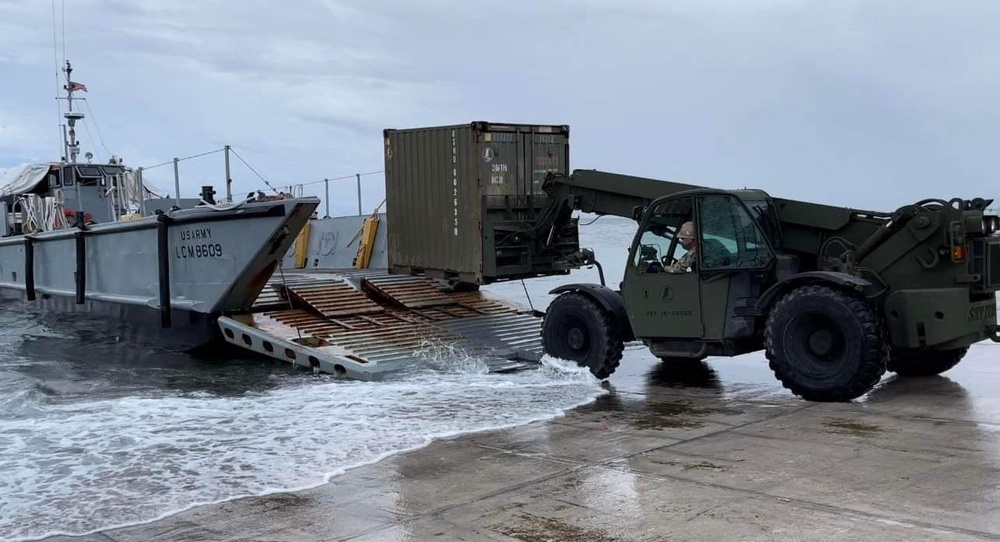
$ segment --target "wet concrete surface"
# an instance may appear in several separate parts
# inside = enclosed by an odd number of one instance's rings
[[[685,367],[665,367],[642,350],[630,351],[626,362],[608,382],[609,394],[560,418],[507,430],[479,433],[438,441],[425,448],[350,471],[319,488],[201,507],[150,524],[118,529],[87,537],[48,539],[54,541],[293,541],[520,540],[524,541],[693,540],[1000,540],[1000,346],[981,345],[956,368],[940,377],[900,379],[888,374],[876,390],[854,403],[825,404],[802,401],[779,387],[760,357],[721,358]]]

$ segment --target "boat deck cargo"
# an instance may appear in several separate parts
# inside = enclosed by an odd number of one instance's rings
[[[524,224],[543,213],[549,199],[541,186],[548,172],[569,173],[569,127],[562,125],[535,125],[474,122],[462,125],[384,130],[384,141],[388,258],[389,271],[395,274],[427,276],[471,284],[488,284],[497,281],[568,273],[574,267],[565,260],[579,250],[578,227],[574,218],[564,230],[553,232],[524,231]],[[551,240],[552,244],[543,254],[540,244]]]
[[[485,360],[491,373],[536,367],[542,356],[539,314],[502,300],[492,298],[480,291],[454,292],[443,283],[426,277],[389,275],[385,270],[348,269],[339,271],[276,273],[255,303],[253,312],[219,317],[219,325],[227,343],[320,372],[361,380],[376,380],[419,363],[436,352],[463,353]]]

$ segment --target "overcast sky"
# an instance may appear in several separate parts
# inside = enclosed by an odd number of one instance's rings
[[[487,121],[568,124],[571,128],[571,165],[719,187],[760,187],[778,196],[885,210],[923,197],[998,196],[1000,124],[1000,3],[988,1],[947,2],[759,0],[560,0],[495,2],[428,0],[175,1],[73,0],[65,5],[65,48],[77,81],[88,85],[88,130],[78,130],[84,146],[101,162],[114,152],[134,166],[146,166],[230,145],[276,187],[383,169],[381,129]],[[62,62],[62,0],[56,0],[57,50],[53,50],[53,5],[48,0],[0,0],[0,169],[28,161],[58,159],[61,152],[56,100],[56,61]],[[223,158],[218,154],[181,163],[183,196],[195,196],[200,185],[214,183],[223,194]],[[356,213],[353,180],[335,185],[331,214]],[[383,200],[382,176],[364,177],[365,213]],[[234,158],[237,193],[266,187]],[[162,189],[174,191],[170,166],[150,170],[148,178]],[[322,185],[309,185],[305,191],[322,197]]]

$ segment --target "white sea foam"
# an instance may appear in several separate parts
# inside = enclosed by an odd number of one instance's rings
[[[589,402],[604,392],[595,379],[578,367],[547,360],[542,369],[513,374],[496,374],[425,371],[408,375],[405,380],[374,383],[320,381],[241,397],[136,397],[48,406],[45,418],[0,419],[0,483],[5,489],[0,496],[0,537],[5,540],[63,534],[82,534],[122,524],[148,521],[197,504],[315,486],[348,468],[428,444],[434,438],[525,423],[557,416],[567,409]]]
[[[334,381],[326,377],[270,377],[277,381],[240,395],[224,395],[183,388],[108,388],[89,398],[85,392],[66,400],[45,390],[56,383],[6,382],[0,392],[0,541],[35,539],[58,534],[85,534],[122,525],[151,521],[197,505],[241,497],[315,487],[350,468],[378,461],[388,456],[427,445],[434,438],[517,425],[555,417],[606,392],[587,371],[572,364],[546,359],[541,369],[509,374],[488,374],[483,360],[441,344],[427,343],[420,351],[426,365],[385,382]],[[631,237],[634,225],[606,217],[593,228],[583,228],[604,259],[608,283],[618,282],[625,261],[620,249]],[[526,282],[536,309],[545,306],[550,287],[567,282],[565,276]],[[33,335],[59,336],[34,323],[22,324],[19,319],[9,338],[0,324],[0,351],[19,341],[29,324]],[[521,283],[507,283],[485,289],[506,298],[527,303]],[[596,269],[578,271],[572,280],[596,282]],[[177,379],[186,376],[171,366]],[[15,370],[9,378],[23,378]]]

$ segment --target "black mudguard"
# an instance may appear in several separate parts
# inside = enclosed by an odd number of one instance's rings
[[[832,271],[809,271],[796,274],[769,287],[759,298],[755,306],[757,314],[765,314],[768,308],[778,296],[791,289],[806,284],[829,284],[850,289],[861,293],[872,286],[871,282],[857,276],[845,273]]]
[[[613,314],[618,322],[622,340],[626,342],[635,340],[626,308],[624,300],[619,292],[598,284],[577,283],[559,286],[548,293],[554,295],[569,292],[575,292],[586,295],[598,303],[606,310]]]

